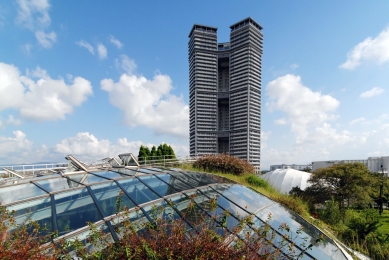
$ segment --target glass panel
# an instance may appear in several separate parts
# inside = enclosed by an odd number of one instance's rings
[[[135,207],[135,204],[124,194],[121,195],[121,202],[122,203],[118,204],[118,200],[119,194],[122,190],[113,182],[101,184],[91,186],[91,188],[98,201],[99,204],[104,213],[104,217],[110,216],[124,210],[124,208],[129,209]]]
[[[204,174],[196,172],[188,172],[181,171],[176,173],[177,174],[181,174],[190,178],[194,180],[196,184],[195,185],[196,187],[205,186],[211,184],[216,183],[218,182],[214,179],[213,179],[211,175]]]
[[[173,220],[180,219],[180,217],[174,209],[168,205],[166,201],[162,200],[155,203],[155,204],[144,206],[143,208],[150,217],[152,220],[161,219],[169,221]],[[177,199],[181,198],[180,197],[179,195],[176,199]]]
[[[150,174],[156,173],[153,171],[145,168],[141,168],[140,170],[139,168],[139,173],[143,173]]]
[[[77,187],[81,184],[79,184],[66,178],[56,178],[52,179],[49,179],[35,182],[50,192],[56,191],[69,189],[70,188]]]
[[[118,183],[120,183],[134,201],[139,205],[159,198],[159,196],[152,191],[137,179],[135,178],[131,178],[127,179],[119,180]]]
[[[137,172],[138,174],[138,171],[130,169],[118,168],[114,169],[116,168],[112,169],[112,171],[117,172],[123,175],[123,177],[127,175],[134,176]]]
[[[147,169],[159,172],[163,172],[165,171],[159,168],[149,168]]]
[[[102,218],[86,188],[74,190],[57,194],[55,194],[55,201],[57,217],[57,224],[60,236],[64,234],[75,230],[85,226],[87,222],[96,222],[102,219]]]
[[[131,229],[128,228],[131,227],[138,231],[139,230],[143,229],[144,225],[149,222],[147,218],[141,210],[132,210],[134,211],[124,213],[124,214],[119,215],[110,221],[114,228],[119,238],[122,238],[125,232],[127,232]]]
[[[108,180],[94,175],[92,174],[73,174],[71,175],[67,175],[66,177],[72,180],[79,182],[83,184],[87,184],[96,183],[106,181]]]
[[[222,195],[231,200],[242,207],[243,207],[250,212],[255,213],[256,211],[257,210],[272,204],[275,202],[271,200],[266,197],[255,192],[243,186],[239,185],[234,185],[229,188],[223,191]],[[219,185],[215,186],[211,186],[214,188],[219,187]],[[226,186],[224,185],[220,185],[224,187]]]
[[[179,192],[172,187],[168,185],[164,182],[154,176],[139,176],[138,178],[143,182],[147,184],[152,190],[162,197],[165,196]]]
[[[162,179],[163,181],[167,183],[171,186],[177,191],[183,191],[195,188],[191,186],[190,186],[179,179],[175,178],[172,176],[168,174],[156,174],[155,176],[158,178]]]
[[[199,191],[197,193],[195,200],[199,207],[200,207],[204,210],[211,216],[217,220],[217,224],[212,223],[205,217],[205,223],[210,223],[212,229],[216,229],[219,234],[223,235],[226,232],[220,227],[225,226],[228,230],[232,231],[234,227],[238,225],[239,221],[234,217],[234,214],[230,214],[229,216],[226,216],[226,209],[220,207],[219,203],[220,195],[216,194],[213,196],[214,192],[209,190],[206,195]],[[215,200],[216,198],[216,204]]]
[[[89,237],[91,233],[89,229],[70,237],[65,240],[68,241],[73,241],[77,238],[83,244],[86,251],[90,253],[94,251],[100,251],[105,248],[103,247],[97,247],[91,244],[89,238]],[[103,224],[96,227],[98,231],[102,231],[105,237],[99,238],[105,241],[109,243],[114,241],[107,225]],[[73,259],[80,259],[76,257],[76,252],[72,251],[68,253],[70,254],[69,255],[73,257]]]
[[[37,221],[42,229],[48,228],[46,232],[52,232],[51,205],[51,200],[50,196],[38,199],[12,205],[6,208],[10,211],[15,211],[15,220],[17,225],[33,221]]]
[[[129,177],[127,175],[123,175],[112,171],[105,171],[103,172],[92,172],[95,174],[106,178],[113,179],[117,179],[125,177]]]
[[[6,204],[14,202],[25,199],[32,198],[38,196],[47,194],[45,191],[39,188],[35,185],[31,183],[27,183],[29,184],[24,184],[0,188],[0,200],[1,204]]]
[[[277,229],[284,235],[289,236],[294,243],[299,246],[304,248],[311,244],[315,244],[315,240],[320,237],[320,234],[316,232],[314,227],[308,223],[300,219],[301,218],[288,210],[282,207],[281,205],[276,204],[268,207],[259,212],[257,215],[260,219],[266,220],[270,213],[271,218],[268,222],[273,228]],[[314,256],[318,259],[332,259],[332,255],[337,253],[340,249],[336,246],[325,236],[324,241],[319,243],[315,245],[309,250],[306,252]],[[279,228],[285,224],[290,227],[290,231],[288,232]],[[296,234],[297,230],[301,230],[301,234]],[[343,254],[341,259],[345,259]]]

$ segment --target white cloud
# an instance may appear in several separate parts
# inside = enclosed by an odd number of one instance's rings
[[[13,115],[9,115],[7,120],[6,123],[8,125],[12,125],[17,126],[21,124],[21,121],[19,119],[15,118],[14,117]]]
[[[286,125],[287,124],[287,120],[285,118],[281,118],[279,119],[274,121],[275,124],[280,125]]]
[[[116,68],[120,68],[119,67],[124,70],[127,74],[132,74],[136,68],[137,66],[134,60],[130,59],[127,55],[120,55],[118,59],[115,59],[115,62]]]
[[[287,116],[287,118],[282,120],[278,120],[278,123],[290,123],[292,132],[296,133],[297,141],[301,142],[308,138],[309,130],[327,121],[337,119],[336,115],[329,113],[336,110],[341,102],[328,95],[324,95],[319,92],[314,92],[310,89],[302,84],[300,76],[288,74],[272,81],[267,84],[267,93],[270,100],[266,105],[270,111],[277,110],[284,112]]]
[[[51,20],[48,11],[49,11],[50,5],[47,0],[18,0],[17,2],[19,7],[17,21],[23,25],[31,30],[33,30],[38,27],[40,28],[50,26]]]
[[[41,46],[45,48],[50,48],[56,40],[56,33],[53,31],[49,33],[45,33],[44,30],[49,27],[51,23],[51,19],[49,15],[50,4],[48,0],[18,0],[18,11],[17,22],[21,24],[30,30],[35,32],[36,38]]]
[[[145,144],[140,141],[128,141],[127,138],[119,138],[114,144],[109,141],[110,140],[104,139],[99,140],[92,134],[88,132],[80,132],[75,136],[64,139],[62,141],[55,145],[54,151],[64,155],[71,154],[82,160],[91,161],[102,158],[110,156],[117,156],[118,154],[131,152],[136,156],[138,155],[139,147],[142,145],[152,146],[152,144]]]
[[[355,119],[350,122],[350,125],[354,125],[354,124],[366,121],[367,120],[363,117],[361,117],[356,119]]]
[[[293,69],[297,69],[299,67],[298,64],[294,63],[290,65],[290,68]]]
[[[384,89],[376,87],[373,87],[372,89],[362,93],[360,95],[361,98],[371,98],[371,97],[379,95],[383,93],[384,91]]]
[[[100,42],[97,46],[97,50],[99,58],[102,59],[102,60],[107,58],[107,48],[101,43]]]
[[[123,43],[122,43],[117,39],[111,35],[110,36],[109,38],[111,43],[115,45],[118,49],[121,49],[123,47]]]
[[[0,63],[0,111],[11,108],[18,109],[21,117],[39,121],[48,120],[64,119],[66,115],[72,113],[73,107],[81,105],[87,98],[87,97],[93,93],[91,83],[82,77],[76,77],[72,83],[67,85],[62,78],[57,79],[53,79],[48,75],[46,71],[38,67],[30,73],[29,70],[26,76],[21,76],[19,70],[15,66],[3,63]],[[32,78],[38,78],[36,81]]]
[[[389,62],[389,26],[381,32],[379,34],[375,39],[369,37],[355,46],[347,55],[347,60],[342,64],[338,67],[345,69],[353,69],[358,66],[363,62],[367,61],[371,61],[376,63],[379,65],[384,63]]]
[[[26,44],[22,46],[22,49],[29,55],[31,52],[32,47],[31,44]]]
[[[156,75],[151,81],[142,76],[123,74],[118,82],[115,83],[112,79],[105,79],[101,81],[101,88],[109,93],[110,103],[123,111],[125,123],[133,127],[142,125],[153,129],[156,134],[168,134],[187,138],[189,133],[189,109],[188,105],[184,103],[183,98],[170,94],[170,92],[173,88],[170,77],[166,75]]]
[[[94,55],[94,50],[93,46],[88,43],[87,41],[81,40],[77,42],[76,43],[76,44],[87,49],[90,53]]]
[[[35,35],[38,41],[44,48],[48,48],[52,47],[53,43],[56,42],[56,34],[55,32],[45,33],[44,31],[38,30],[40,31],[36,31]]]
[[[32,146],[33,143],[26,138],[26,134],[21,131],[17,130],[13,132],[14,137],[8,137],[0,136],[0,162],[5,163],[20,163],[20,158],[28,156],[28,153],[31,152]],[[19,161],[16,160],[19,159]]]

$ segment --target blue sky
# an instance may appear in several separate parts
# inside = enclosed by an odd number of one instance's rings
[[[29,163],[47,161],[64,161],[65,154],[72,154],[83,160],[93,160],[123,152],[137,152],[141,144],[151,145],[166,142],[173,146],[177,154],[188,155],[188,35],[193,24],[198,23],[218,27],[218,42],[229,41],[229,25],[250,16],[262,25],[265,38],[262,73],[262,169],[268,169],[269,165],[285,163],[306,164],[316,160],[341,159],[362,159],[371,156],[389,156],[389,1],[383,1],[183,1],[31,1],[0,1],[0,164]]]

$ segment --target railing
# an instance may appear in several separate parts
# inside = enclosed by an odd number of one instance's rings
[[[44,171],[55,170],[63,169],[67,168],[68,164],[67,162],[63,163],[40,164],[22,165],[4,165],[0,166],[0,176],[7,177],[12,177],[10,172],[8,171],[3,170],[3,168],[6,168],[23,174],[24,175],[34,175],[38,172]]]
[[[150,166],[163,167],[167,167],[178,166],[189,163],[192,163],[197,160],[200,156],[188,156],[190,155],[183,156],[185,155],[177,156],[166,155],[163,155],[159,156],[149,156],[145,158],[143,157],[138,157],[138,161],[140,165],[140,167]]]

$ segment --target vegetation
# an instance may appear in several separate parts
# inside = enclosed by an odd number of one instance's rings
[[[345,207],[355,206],[366,207],[371,202],[371,198],[369,195],[373,193],[372,186],[376,181],[364,164],[360,163],[347,163],[345,164],[337,164],[326,168],[322,168],[313,173],[311,178],[309,181],[312,185],[305,190],[306,198],[310,199],[315,203],[323,204],[332,198],[337,201],[340,211]]]
[[[40,236],[41,230],[38,223],[26,223],[18,227],[14,223],[13,215],[2,208],[1,215],[1,224],[0,259],[72,259],[76,257],[82,259],[277,259],[301,259],[304,251],[309,250],[314,244],[322,242],[320,237],[310,244],[306,243],[299,245],[292,244],[287,241],[296,239],[300,232],[294,237],[287,236],[290,228],[284,223],[275,231],[265,221],[262,226],[255,226],[251,215],[243,218],[238,218],[239,223],[233,230],[227,229],[228,219],[232,217],[231,212],[225,211],[220,215],[209,215],[201,211],[193,196],[182,215],[192,222],[185,222],[184,218],[176,218],[171,214],[174,203],[170,201],[165,206],[154,206],[149,214],[151,222],[143,221],[144,215],[139,211],[135,211],[139,218],[130,222],[130,212],[126,210],[116,215],[115,228],[116,233],[120,235],[120,239],[115,242],[105,232],[89,222],[90,233],[86,241],[81,241],[76,238],[68,240],[56,240],[52,243],[41,244],[50,240],[57,234],[49,234],[45,236]],[[212,199],[207,203],[209,212],[215,212],[217,206],[216,199]],[[120,195],[117,199],[117,211],[122,210]],[[275,240],[275,232],[285,233],[280,239]],[[274,249],[272,243],[277,243],[278,249]],[[303,251],[298,250],[296,246],[300,247]]]
[[[151,150],[146,146],[141,145],[138,155],[138,161],[141,163],[146,162],[150,160],[172,159],[176,158],[173,148],[165,143],[158,145],[158,149],[156,146],[153,146]]]
[[[303,191],[296,186],[290,193],[293,197],[299,198],[308,203],[309,208],[312,213],[328,224],[337,235],[341,239],[348,245],[353,248],[369,255],[374,259],[389,259],[389,223],[385,222],[387,213],[380,217],[377,209],[372,208],[378,197],[380,183],[388,190],[388,181],[379,173],[370,173],[366,166],[360,163],[347,163],[345,164],[337,164],[330,167],[320,169],[313,173],[312,177],[309,181],[312,185]]]
[[[205,155],[197,160],[193,163],[193,167],[206,171],[215,171],[225,173],[231,173],[236,175],[251,174],[255,173],[255,168],[249,163],[245,160],[239,158],[228,154],[219,154],[215,155]]]

